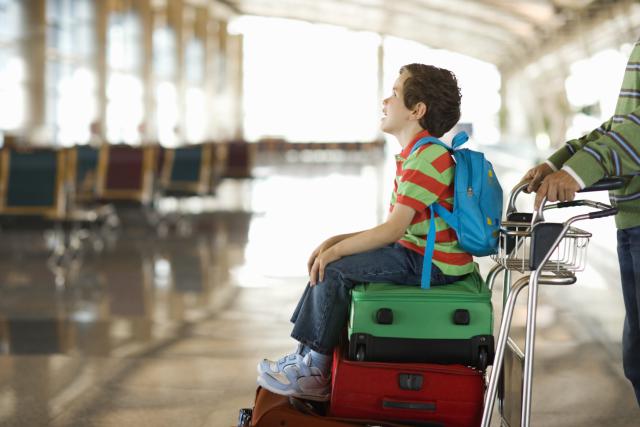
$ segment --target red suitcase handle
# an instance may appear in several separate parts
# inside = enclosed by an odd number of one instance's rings
[[[391,399],[382,399],[382,408],[395,410],[400,409],[413,410],[435,412],[436,410],[436,402],[413,401],[415,402],[407,401],[403,401]]]

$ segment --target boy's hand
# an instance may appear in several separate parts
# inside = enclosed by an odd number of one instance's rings
[[[530,181],[528,187],[524,191],[525,193],[529,193],[533,191],[537,191],[540,184],[544,178],[554,172],[552,168],[546,163],[542,163],[529,170],[524,176],[521,180],[518,186],[526,181]]]
[[[333,237],[326,240],[317,247],[312,253],[308,260],[307,266],[308,268],[308,273],[311,274],[311,271],[314,263],[318,255],[319,255],[328,249],[334,244],[332,238],[333,240]]]
[[[310,270],[310,286],[315,286],[318,282],[322,282],[324,279],[324,275],[325,267],[332,262],[337,260],[341,258],[332,247],[317,255]]]
[[[580,186],[572,176],[564,170],[560,170],[551,174],[544,179],[537,192],[534,204],[535,209],[538,209],[544,196],[547,196],[547,200],[550,202],[561,201],[570,201],[574,200],[576,191],[580,190]]]

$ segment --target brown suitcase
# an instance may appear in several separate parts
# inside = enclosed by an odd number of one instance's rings
[[[346,420],[322,416],[324,409],[321,404],[316,405],[309,402],[272,393],[260,387],[256,391],[255,405],[253,409],[241,409],[237,427],[342,427],[367,426],[372,425],[386,427],[402,427],[402,425],[385,422],[377,422],[362,420]]]

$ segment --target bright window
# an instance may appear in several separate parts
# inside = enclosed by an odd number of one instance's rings
[[[620,50],[609,49],[601,51],[588,58],[574,62],[570,67],[570,73],[565,82],[565,87],[567,99],[575,112],[571,119],[571,123],[566,133],[566,139],[577,138],[594,129],[614,114],[619,92],[622,82],[628,56],[627,47],[623,46]]]
[[[369,141],[377,138],[380,113],[377,80],[377,52],[381,37],[372,33],[350,31],[339,27],[272,18],[244,17],[233,23],[234,30],[243,33],[244,37],[244,131],[247,139],[254,140],[268,136],[281,137],[293,142],[314,141]]]
[[[23,60],[19,55],[17,48],[6,48],[0,48],[0,129],[5,130],[15,130],[22,126],[25,118],[25,87],[24,83],[25,73],[25,65]]]
[[[20,1],[15,0],[0,0],[0,130],[16,130],[24,124],[25,114],[25,99],[26,95],[25,80],[25,63],[20,53],[21,33]]]
[[[202,142],[205,136],[206,122],[206,96],[203,88],[204,80],[205,54],[204,43],[199,39],[195,37],[190,39],[185,48],[185,71],[187,86],[185,104],[185,122],[186,138],[188,142],[193,143]]]
[[[97,89],[93,61],[95,45],[94,29],[93,2],[89,0],[47,0],[47,53],[46,76],[46,123],[55,143],[67,146],[87,142],[90,137],[90,125],[96,118]]]
[[[144,107],[143,95],[144,91],[141,77],[142,53],[142,29],[139,15],[132,12],[112,12],[108,19],[107,50],[107,64],[108,68],[107,89],[106,132],[108,140],[113,143],[139,144],[141,140],[141,126],[143,121]]]
[[[175,84],[176,72],[176,39],[174,30],[170,26],[166,25],[155,29],[153,35],[153,59],[155,83],[155,117],[157,138],[163,146],[172,147],[178,144],[177,126],[179,117],[178,102],[178,92]]]

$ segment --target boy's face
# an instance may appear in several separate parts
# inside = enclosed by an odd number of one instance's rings
[[[406,72],[402,72],[398,77],[394,83],[391,96],[390,96],[383,100],[383,112],[384,116],[382,117],[380,127],[383,132],[396,135],[411,122],[410,118],[412,111],[406,108],[404,104],[403,91],[404,83],[410,75]]]

